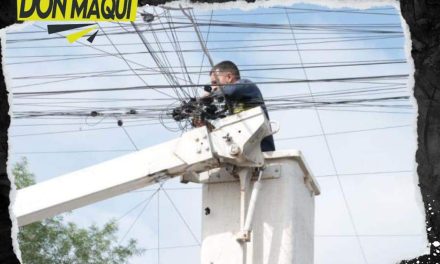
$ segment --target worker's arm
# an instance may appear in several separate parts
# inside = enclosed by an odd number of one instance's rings
[[[219,89],[218,86],[211,92],[211,95],[215,97],[219,97],[224,95],[226,97],[234,97],[236,94],[239,84],[227,84],[222,87],[222,90]]]

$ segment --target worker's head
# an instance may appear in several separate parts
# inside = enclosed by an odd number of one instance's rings
[[[213,89],[215,90],[217,89],[219,84],[222,85],[230,84],[234,83],[240,79],[240,73],[238,68],[233,62],[229,61],[222,61],[214,66],[210,72],[211,84]]]

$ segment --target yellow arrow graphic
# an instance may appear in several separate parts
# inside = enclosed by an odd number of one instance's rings
[[[67,40],[71,43],[75,42],[77,40],[85,35],[91,31],[97,28],[98,27],[91,27],[93,28],[88,28],[80,31],[78,32],[73,33],[66,36]]]

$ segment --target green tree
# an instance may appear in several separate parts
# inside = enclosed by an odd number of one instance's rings
[[[141,255],[145,250],[138,248],[136,240],[132,239],[125,245],[119,245],[116,234],[118,230],[117,224],[113,219],[101,227],[94,225],[87,228],[80,228],[75,224],[70,222],[66,223],[61,215],[52,218],[20,227],[18,237],[22,258],[23,264],[47,264],[51,263],[64,264],[113,264],[126,263],[130,257],[137,255]],[[14,165],[12,172],[15,177],[15,182],[18,189],[26,187],[35,183],[35,178],[33,174],[29,172],[28,167],[27,160],[24,159]]]

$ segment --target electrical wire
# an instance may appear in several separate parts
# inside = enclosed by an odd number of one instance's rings
[[[344,202],[346,208],[348,213],[353,230],[358,243],[359,248],[361,252],[364,263],[368,264],[364,248],[358,234],[359,234],[356,226],[354,222],[354,219],[352,214],[351,209],[348,203],[347,198],[340,179],[338,175],[338,171],[335,162],[326,134],[322,121],[320,114],[317,108],[315,106],[315,111],[323,138],[325,142],[328,153],[329,154],[333,169],[335,173],[339,188],[341,192]],[[293,27],[290,28],[292,34],[293,40],[297,47],[299,60],[302,64],[303,59],[300,51],[300,47],[296,41],[295,31]],[[310,83],[311,82],[307,82],[307,86],[311,97],[313,101],[315,101]],[[308,79],[308,75],[306,69],[303,69],[303,72],[306,79]],[[288,13],[286,12],[287,19],[289,24],[291,24],[290,17]]]

